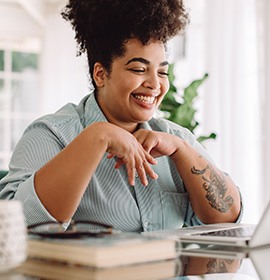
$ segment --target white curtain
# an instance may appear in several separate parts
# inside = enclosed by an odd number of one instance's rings
[[[262,191],[262,201],[264,205],[267,203],[270,197],[270,123],[269,125],[270,117],[270,52],[270,1],[268,0],[256,0],[257,7],[257,11],[258,33],[257,40],[259,48],[259,61],[260,69],[259,67],[260,94],[261,106],[260,110],[261,116],[261,127],[262,135],[261,139],[262,155],[261,153],[262,161],[262,176],[263,180]]]
[[[46,22],[43,29],[43,36],[41,58],[40,68],[41,74],[41,82],[42,86],[41,91],[42,95],[41,100],[42,106],[42,110],[41,114],[45,114],[54,112],[67,103],[70,102],[78,103],[82,97],[89,93],[89,88],[87,66],[87,61],[85,56],[76,57],[76,43],[74,39],[74,32],[71,27],[71,25],[63,20],[60,15],[60,11],[56,10],[47,15]]]
[[[266,202],[262,199],[265,195],[262,167],[266,163],[261,161],[265,154],[261,152],[261,96],[259,89],[260,73],[258,54],[260,49],[258,42],[258,23],[257,0],[189,0],[188,4],[190,8],[191,22],[187,35],[186,57],[177,64],[178,82],[187,83],[193,79],[197,78],[208,72],[209,78],[202,89],[198,106],[201,129],[200,133],[208,133],[214,131],[218,134],[217,140],[206,142],[205,146],[220,168],[229,173],[242,191],[245,207],[244,222],[256,222]],[[262,130],[265,131],[266,122]],[[268,140],[270,135],[268,131]]]

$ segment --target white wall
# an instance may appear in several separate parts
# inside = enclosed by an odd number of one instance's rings
[[[89,93],[89,87],[87,67],[87,62],[85,57],[76,57],[76,44],[74,38],[74,34],[69,23],[63,19],[58,11],[48,15],[43,34],[41,57],[41,69],[42,109],[43,113],[52,112],[56,110],[68,102],[73,102],[78,103],[82,97]]]
[[[40,26],[35,23],[19,6],[15,4],[11,4],[1,3],[0,8],[0,41],[6,40],[11,41],[15,41],[19,42],[23,40],[23,39],[27,37],[40,36],[41,31]]]
[[[270,119],[270,78],[270,24],[270,0],[258,0],[258,16],[260,20],[259,24],[258,33],[258,41],[260,45],[260,60],[261,86],[260,90],[261,102],[261,114],[262,122],[260,123],[262,132],[262,160],[263,158],[262,170],[264,182],[263,187],[262,197],[262,201],[264,204],[269,200],[270,196],[270,123],[269,125]]]

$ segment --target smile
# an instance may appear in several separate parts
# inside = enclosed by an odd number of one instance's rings
[[[138,95],[134,95],[135,98],[142,102],[149,104],[153,104],[154,100],[155,102],[155,97],[151,96]]]

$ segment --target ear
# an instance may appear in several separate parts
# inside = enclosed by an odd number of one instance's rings
[[[97,62],[94,65],[93,74],[93,78],[97,87],[103,87],[104,85],[104,81],[106,77],[106,71],[104,67],[103,67],[101,63]]]

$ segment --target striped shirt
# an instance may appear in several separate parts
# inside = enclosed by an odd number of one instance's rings
[[[134,187],[129,185],[125,166],[114,169],[115,160],[108,160],[105,153],[92,178],[73,217],[74,220],[82,220],[97,221],[111,225],[116,229],[133,232],[148,231],[181,227],[185,224],[189,226],[203,224],[194,213],[191,206],[188,195],[181,178],[171,158],[164,156],[157,158],[158,164],[152,167],[159,176],[157,180],[149,180],[149,184],[146,188],[141,184],[140,179],[136,178]],[[0,198],[20,200],[23,205],[27,223],[29,225],[47,221],[55,221],[54,217],[45,209],[35,191],[34,182],[34,176],[37,171],[65,147],[88,126],[93,122],[107,121],[95,99],[94,94],[90,94],[83,98],[79,105],[67,104],[54,114],[46,115],[35,121],[27,128],[17,145],[11,159],[9,173],[1,182],[0,189],[3,188],[0,194]],[[210,157],[205,150],[196,140],[193,134],[188,130],[164,119],[153,118],[149,121],[141,124],[141,128],[170,133],[178,136],[191,144],[198,152],[211,161]]]

